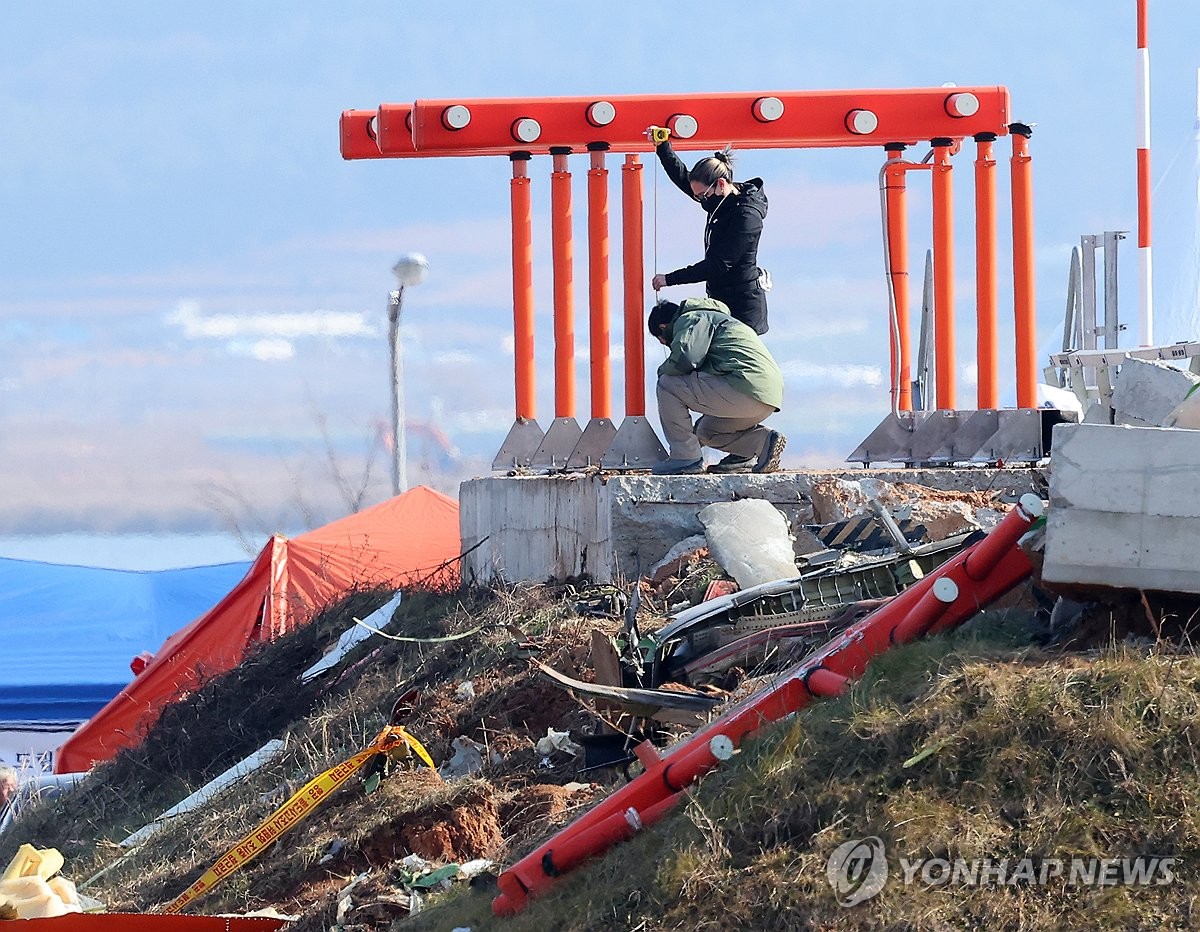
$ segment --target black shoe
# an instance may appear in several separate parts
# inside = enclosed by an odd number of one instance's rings
[[[786,437],[777,431],[771,431],[752,471],[756,473],[769,473],[778,470],[782,454],[787,442]]]
[[[705,469],[702,458],[692,461],[688,460],[670,459],[661,461],[652,467],[651,473],[655,475],[674,475],[703,473]]]
[[[758,456],[739,456],[735,454],[728,454],[718,462],[709,467],[709,473],[731,473],[750,472],[756,463]]]

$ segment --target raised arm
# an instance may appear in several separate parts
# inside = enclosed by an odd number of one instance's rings
[[[669,179],[692,200],[698,201],[691,188],[688,178],[689,169],[677,155],[668,140],[656,145],[656,153]]]

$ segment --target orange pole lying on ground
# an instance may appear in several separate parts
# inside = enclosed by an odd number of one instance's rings
[[[885,168],[885,199],[887,218],[888,262],[894,319],[888,321],[889,341],[891,403],[894,410],[908,411],[912,410],[909,323],[909,286],[907,208],[905,166],[902,162],[903,143],[887,145],[889,163]]]
[[[571,175],[567,165],[568,148],[557,148],[552,151],[551,195],[555,360],[555,417],[575,417],[573,259]]]
[[[511,154],[513,177],[511,183],[512,247],[514,334],[515,412],[517,419],[535,420],[534,307],[532,268],[532,216],[530,182],[527,172],[528,153]]]
[[[1028,142],[1033,129],[1025,124],[1014,123],[1009,126],[1012,140],[1011,178],[1015,333],[1016,355],[1016,392],[1018,408],[1036,408],[1036,326],[1032,175],[1031,158],[1028,151]]]
[[[936,405],[938,410],[950,410],[956,408],[955,381],[954,262],[952,165],[950,159],[951,140],[946,137],[930,140],[934,148],[934,161],[932,191],[933,225],[935,377]]]
[[[588,174],[589,290],[589,309],[591,418],[611,418],[610,318],[609,267],[608,171],[605,165],[606,142],[589,144],[591,164]]]
[[[622,193],[624,305],[624,345],[625,349],[624,372],[625,416],[645,416],[644,357],[644,330],[642,321],[644,296],[643,221],[643,167],[637,154],[628,154],[622,167]]]
[[[974,137],[977,144],[977,158],[975,164],[976,243],[977,355],[977,405],[980,410],[998,408],[997,297],[995,195],[996,190],[995,171],[997,164],[993,154],[993,143],[996,137],[994,133],[981,133]]]

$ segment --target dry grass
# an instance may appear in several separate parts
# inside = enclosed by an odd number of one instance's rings
[[[487,883],[429,897],[426,912],[400,922],[387,917],[370,928],[471,929],[932,929],[1181,928],[1192,927],[1200,830],[1200,658],[1162,646],[1051,654],[1032,647],[1025,614],[996,612],[951,638],[912,645],[880,657],[848,697],[818,705],[748,742],[732,763],[703,780],[686,806],[651,831],[562,880],[553,893],[510,921],[492,918]],[[455,737],[464,734],[505,756],[479,778],[443,785],[426,771],[399,769],[369,796],[354,777],[314,815],[199,903],[196,912],[244,911],[269,906],[303,915],[292,932],[326,930],[334,923],[337,890],[364,871],[381,902],[401,886],[397,862],[411,851],[444,862],[483,856],[511,863],[609,789],[571,795],[556,786],[578,778],[572,767],[541,768],[531,745],[548,727],[594,728],[596,718],[535,676],[513,650],[511,624],[540,642],[544,659],[567,671],[585,666],[589,629],[613,624],[575,614],[572,593],[535,588],[414,595],[404,598],[390,631],[432,638],[487,626],[468,640],[426,644],[368,641],[325,681],[303,688],[295,680],[350,623],[386,600],[387,592],[361,592],[171,709],[142,746],[101,767],[80,791],[24,816],[0,843],[0,861],[24,841],[59,847],[75,881],[109,868],[85,889],[115,910],[152,911],[168,901],[306,780],[363,747],[381,729],[397,696],[417,689],[406,724],[441,762]],[[1039,857],[1165,855],[1183,858],[1176,883],[1158,888],[1079,889],[1059,885],[947,890],[890,882],[879,896],[851,910],[838,905],[824,873],[829,853],[846,840],[872,835],[884,839],[895,875],[898,857]],[[114,843],[272,737],[286,738],[285,753],[198,813],[185,817],[125,858]],[[455,696],[466,678],[476,685],[473,700]],[[341,853],[320,863],[336,841]]]
[[[850,696],[814,708],[750,741],[732,765],[707,777],[685,809],[647,834],[564,880],[552,894],[512,920],[487,922],[482,893],[458,899],[449,913],[434,909],[415,927],[437,929],[459,915],[479,918],[471,928],[595,930],[608,929],[934,929],[1193,928],[1200,849],[1200,659],[1119,648],[1089,657],[1053,656],[967,635],[948,645],[945,640],[911,646],[880,659]],[[897,857],[1131,857],[1144,854],[1180,857],[1176,882],[1162,887],[1073,888],[1060,884],[948,889],[899,884]],[[885,841],[894,876],[880,896],[854,908],[840,907],[826,878],[826,861],[839,843],[875,834]]]

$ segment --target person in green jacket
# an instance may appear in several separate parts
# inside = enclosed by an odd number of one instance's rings
[[[709,471],[721,473],[744,472],[768,473],[778,469],[786,438],[779,432],[763,426],[761,422],[781,408],[784,382],[778,365],[753,329],[732,317],[728,308],[718,300],[691,298],[679,303],[661,302],[649,313],[649,333],[672,350],[658,370],[657,391],[659,418],[669,445],[669,458],[653,467],[654,474],[665,475],[705,472],[701,449],[702,445],[724,451],[727,455]],[[702,415],[693,425],[692,411]]]

